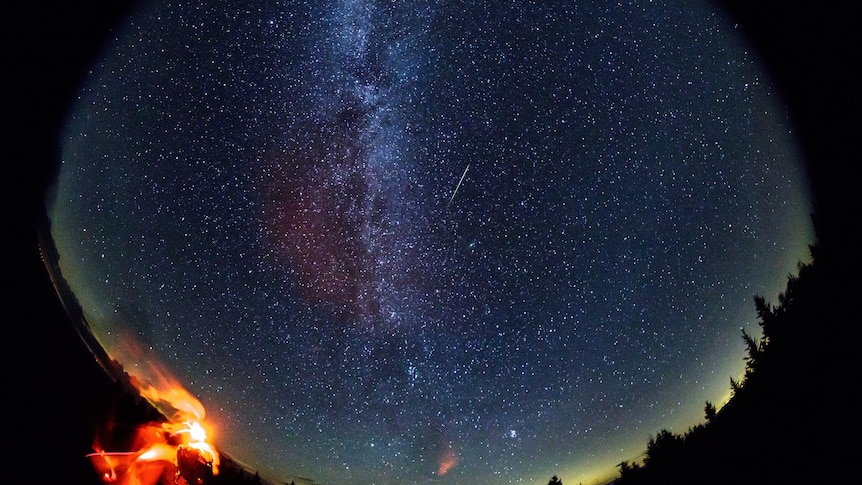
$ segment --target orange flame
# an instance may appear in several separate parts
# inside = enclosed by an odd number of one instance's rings
[[[174,412],[169,421],[149,423],[140,427],[133,438],[131,451],[107,452],[96,441],[93,452],[88,456],[104,482],[120,485],[154,485],[166,480],[172,474],[174,479],[168,483],[181,483],[180,477],[189,485],[204,485],[209,477],[218,474],[219,454],[208,440],[212,430],[204,423],[205,410],[202,404],[176,381],[154,367],[153,372],[158,381],[156,385],[148,384],[132,375],[130,380],[144,398],[161,410],[167,404]]]

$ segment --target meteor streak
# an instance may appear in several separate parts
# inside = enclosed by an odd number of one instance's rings
[[[468,163],[460,179],[453,192],[447,205],[447,209],[450,206],[462,183],[465,177],[470,166]]]

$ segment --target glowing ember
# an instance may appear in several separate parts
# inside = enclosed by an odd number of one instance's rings
[[[87,455],[105,482],[123,485],[154,485],[161,482],[194,485],[205,485],[213,476],[218,474],[219,454],[207,439],[211,433],[204,423],[205,411],[201,403],[174,380],[169,378],[161,371],[153,369],[159,385],[145,384],[141,379],[132,377],[131,381],[141,395],[162,411],[167,405],[174,413],[168,422],[154,422],[142,426],[136,431],[130,451],[104,451],[97,441],[94,445],[94,452]]]

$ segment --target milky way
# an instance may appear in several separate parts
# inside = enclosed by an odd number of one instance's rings
[[[774,299],[811,241],[806,183],[780,101],[732,22],[707,6],[684,3],[520,2],[473,4],[438,2],[405,3],[358,1],[327,4],[277,2],[145,4],[119,28],[82,87],[63,134],[63,163],[50,214],[62,268],[100,342],[132,373],[152,360],[165,364],[204,404],[219,429],[219,446],[266,476],[286,482],[304,476],[325,484],[410,483],[542,483],[556,473],[568,483],[595,479],[643,449],[649,436],[666,427],[683,431],[701,418],[705,400],[719,402],[744,366],[740,327],[754,331],[754,294]]]

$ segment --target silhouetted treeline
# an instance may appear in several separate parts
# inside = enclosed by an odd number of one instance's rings
[[[849,483],[847,479],[859,475],[854,466],[855,444],[860,427],[856,415],[859,410],[860,386],[855,335],[859,322],[856,284],[849,279],[851,268],[859,266],[834,249],[832,235],[824,232],[814,219],[818,240],[811,248],[811,263],[798,265],[798,275],[789,275],[786,288],[774,305],[758,294],[753,298],[762,335],[758,338],[743,332],[742,338],[747,348],[746,371],[741,381],[731,380],[732,399],[719,411],[708,401],[705,407],[706,422],[678,435],[663,429],[649,440],[642,464],[625,462],[620,464],[620,475],[614,485],[671,484],[804,484]]]

